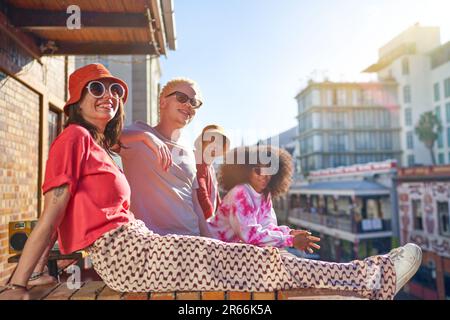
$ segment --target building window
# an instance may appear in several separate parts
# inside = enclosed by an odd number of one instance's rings
[[[411,167],[415,165],[415,156],[413,155],[408,155],[407,162],[408,162],[408,166]]]
[[[409,66],[409,61],[407,57],[405,57],[402,61],[402,75],[409,75],[410,71]]]
[[[445,79],[444,84],[444,90],[445,98],[449,98],[450,96],[450,78],[446,78],[448,79]]]
[[[435,83],[434,86],[434,101],[439,101],[440,99],[440,88],[439,83]]]
[[[407,133],[407,148],[411,150],[414,148],[413,133],[412,131],[408,132]]]
[[[344,89],[339,89],[336,91],[337,101],[337,105],[340,106],[345,106],[347,102],[346,99],[346,90]]]
[[[435,291],[437,290],[436,279],[435,269],[425,265],[421,265],[421,266],[411,280],[411,282],[413,282],[430,290]]]
[[[62,129],[61,124],[62,116],[60,112],[53,110],[55,109],[50,109],[48,113],[48,147],[50,148],[51,143],[52,143],[57,136],[58,136]]]
[[[359,132],[355,133],[355,144],[356,148],[360,150],[364,150],[375,149],[375,141],[372,136],[370,132]]]
[[[450,123],[450,103],[447,103],[446,106],[446,117],[447,123]]]
[[[411,88],[408,84],[406,87],[405,85],[403,89],[404,103],[410,103],[411,101]]]
[[[436,106],[435,109],[435,115],[440,122],[441,120],[441,113],[440,106]]]
[[[412,109],[410,108],[405,108],[405,123],[407,126],[411,126],[412,124]]]
[[[377,112],[378,118],[378,126],[382,128],[390,128],[391,126],[391,115],[389,111],[383,110],[381,110]]]
[[[450,127],[448,128],[447,129],[447,143],[450,148]]]
[[[438,164],[442,165],[445,164],[445,155],[443,153],[439,153],[438,156]]]
[[[438,148],[442,148],[444,147],[443,138],[443,133],[441,130],[438,134],[438,137],[437,142]]]
[[[445,292],[445,293],[447,301],[448,300],[450,300],[450,273],[447,273],[447,271],[444,275]]]
[[[447,201],[443,202],[442,202],[437,201],[437,206],[439,221],[440,227],[439,225],[440,230],[440,234],[444,236],[450,236],[450,221],[449,206]]]
[[[423,222],[422,215],[423,217],[422,210],[421,200],[415,199],[413,200],[412,201],[412,210],[414,222],[414,229],[417,230],[423,230]]]
[[[312,101],[311,105],[314,106],[319,106],[321,102],[320,91],[319,89],[315,89],[313,90],[312,91]]]

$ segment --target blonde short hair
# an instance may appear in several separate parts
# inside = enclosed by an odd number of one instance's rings
[[[172,93],[174,89],[174,87],[180,84],[188,84],[193,87],[196,92],[197,96],[197,98],[201,100],[202,96],[198,85],[195,81],[188,78],[184,78],[180,77],[178,78],[174,78],[167,82],[161,90],[159,97],[160,99]]]

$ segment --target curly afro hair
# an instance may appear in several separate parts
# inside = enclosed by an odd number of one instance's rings
[[[241,147],[233,149],[225,155],[224,162],[220,167],[219,171],[218,180],[221,188],[227,192],[237,185],[242,184],[249,183],[250,174],[254,167],[267,166],[276,169],[275,173],[272,177],[264,193],[266,195],[270,194],[274,199],[287,193],[292,182],[293,167],[291,155],[286,150],[268,145],[257,145],[259,146]]]

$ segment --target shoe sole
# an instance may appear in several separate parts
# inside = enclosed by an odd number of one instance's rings
[[[417,272],[421,265],[422,259],[422,252],[421,248],[417,246],[418,247],[414,249],[419,253],[415,255],[414,256],[415,260],[414,260],[412,268],[402,276],[402,278],[397,281],[400,285],[399,288],[396,288],[396,294],[398,293],[415,274]]]

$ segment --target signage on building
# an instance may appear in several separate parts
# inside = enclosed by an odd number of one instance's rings
[[[396,160],[390,160],[388,161],[355,165],[344,167],[333,168],[315,171],[310,173],[310,177],[321,177],[330,176],[351,174],[380,172],[381,171],[388,171],[397,167],[397,163]]]
[[[444,165],[442,166],[434,166],[420,167],[402,168],[399,170],[398,175],[400,177],[410,177],[415,176],[419,177],[430,176],[450,176],[450,165]]]

